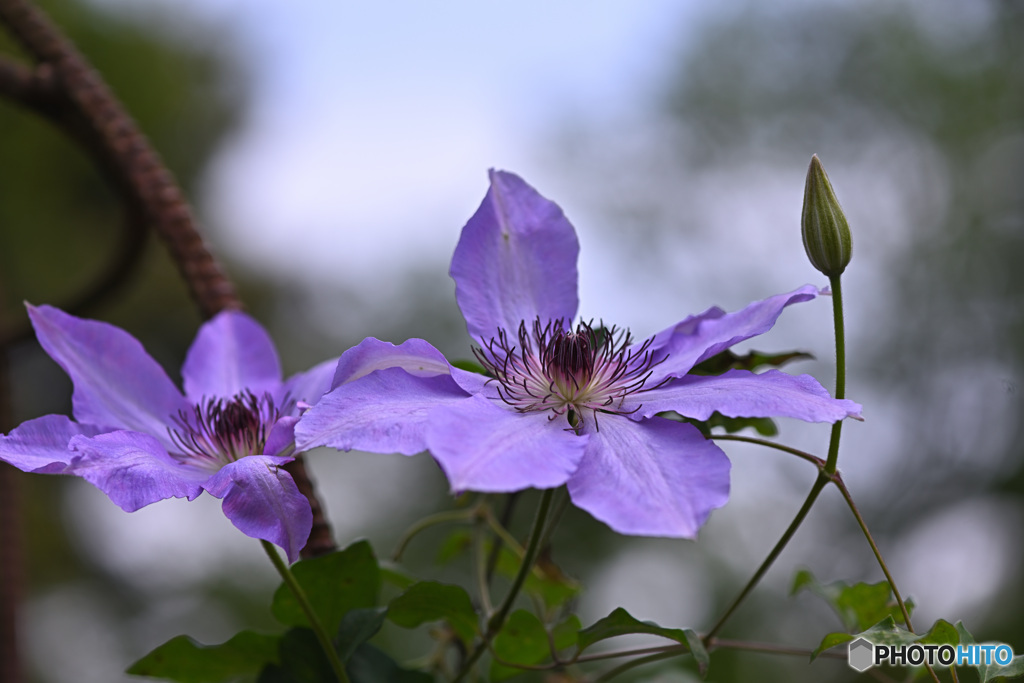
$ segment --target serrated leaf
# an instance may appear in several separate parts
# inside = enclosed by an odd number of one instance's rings
[[[343,617],[337,634],[338,654],[342,662],[346,662],[357,648],[379,631],[386,617],[387,607],[372,607],[370,608],[359,608],[351,610]]]
[[[127,673],[134,675],[147,676],[185,683],[220,683],[259,673],[267,664],[275,664],[279,661],[278,646],[281,636],[259,634],[244,630],[220,645],[203,645],[188,636],[178,636],[159,646],[129,667]]]
[[[464,589],[458,586],[429,581],[422,581],[415,584],[391,602],[388,608],[387,618],[397,625],[406,628],[414,628],[426,622],[446,620],[466,644],[471,642],[478,631],[478,619],[469,596]]]
[[[847,631],[852,632],[866,629],[889,616],[900,622],[904,621],[902,613],[892,594],[890,585],[885,581],[872,584],[861,582],[851,585],[841,581],[823,585],[809,570],[800,570],[795,574],[790,594],[795,594],[802,590],[808,590],[826,601],[837,615]],[[913,602],[909,600],[905,602],[908,612],[912,612]]]
[[[666,628],[649,621],[641,621],[634,618],[624,608],[616,608],[612,613],[579,632],[577,642],[580,652],[599,641],[628,634],[647,634],[660,636],[688,646],[687,634],[682,629]]]

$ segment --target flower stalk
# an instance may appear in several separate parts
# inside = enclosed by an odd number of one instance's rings
[[[302,609],[324,652],[337,679],[338,683],[349,683],[349,679],[344,667],[337,654],[332,642],[320,620],[313,609],[308,597],[285,562],[281,558],[273,544],[261,539],[261,544],[276,569]]]
[[[548,515],[554,491],[553,489],[544,489],[542,494],[522,564],[505,599],[497,611],[489,618],[483,635],[480,641],[464,662],[453,683],[458,683],[465,679],[475,663],[490,646],[491,641],[501,629],[521,589],[535,562],[541,546],[541,540],[544,535]]]

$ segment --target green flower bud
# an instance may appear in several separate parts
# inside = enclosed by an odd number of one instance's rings
[[[807,172],[801,220],[802,237],[806,253],[813,266],[828,277],[840,276],[850,261],[852,250],[852,242],[847,220],[825,171],[817,156],[813,155]]]

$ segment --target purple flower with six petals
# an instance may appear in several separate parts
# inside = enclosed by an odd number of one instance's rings
[[[415,338],[396,346],[370,338],[342,355],[330,391],[295,427],[300,448],[319,446],[408,454],[429,450],[447,475],[453,490],[501,492],[566,485],[573,502],[617,531],[630,534],[694,538],[711,511],[728,499],[730,463],[724,453],[693,426],[656,415],[667,410],[702,421],[717,411],[728,417],[792,417],[815,422],[831,422],[860,415],[858,403],[833,399],[815,379],[771,370],[758,374],[735,369],[718,376],[687,375],[695,365],[733,345],[769,330],[787,305],[816,298],[819,290],[811,285],[755,303],[733,314],[714,307],[640,342],[629,333],[582,322],[572,326],[577,309],[577,237],[561,209],[512,173],[491,171],[489,193],[463,231],[450,265],[458,302],[488,377],[455,368],[429,343]]]
[[[26,472],[74,474],[92,483],[128,513],[170,496],[193,500],[204,490],[223,500],[223,512],[244,534],[278,544],[294,562],[308,537],[312,523],[311,506],[282,466],[295,458],[294,428],[301,411],[327,391],[337,360],[328,361],[282,382],[278,355],[266,331],[248,315],[234,310],[220,313],[201,327],[182,366],[184,396],[132,335],[107,323],[77,318],[50,306],[29,307],[30,318],[43,349],[68,373],[74,385],[73,404],[74,421],[62,415],[48,415],[27,422],[0,438],[0,458]]]

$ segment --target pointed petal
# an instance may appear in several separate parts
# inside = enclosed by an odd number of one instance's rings
[[[230,521],[247,536],[271,542],[281,547],[286,553],[290,562],[296,561],[309,536],[312,524],[312,512],[308,501],[298,489],[291,476],[280,466],[291,459],[265,456],[247,456],[225,466],[204,485],[212,495],[223,499],[222,509]]]
[[[694,538],[712,510],[724,505],[728,500],[730,462],[723,452],[691,425],[655,418],[635,422],[620,416],[609,415],[599,418],[599,428],[591,433],[587,451],[577,470],[567,483],[571,498],[575,504],[621,534]]]
[[[511,492],[527,488],[552,488],[564,484],[582,458],[587,439],[568,430],[568,422],[563,418],[549,419],[551,412],[519,413],[495,401],[478,395],[431,412],[426,435],[429,449],[447,475],[453,491]]]
[[[28,311],[40,343],[44,349],[69,375],[74,385],[73,404],[75,418],[80,423],[134,430],[156,436],[166,443],[166,430],[172,416],[190,407],[160,366],[147,354],[140,343],[125,331],[106,323],[74,317],[50,306],[29,307]]]
[[[257,395],[277,389],[281,383],[281,371],[278,356],[272,341],[263,327],[248,315],[239,311],[224,311],[202,325],[187,355],[182,371],[185,393],[191,402],[197,403],[205,397],[229,398],[247,389]]]
[[[340,358],[331,386],[337,387],[344,383],[353,381],[369,374],[376,370],[398,367],[415,376],[429,376],[450,374],[461,387],[470,393],[477,393],[487,381],[486,377],[450,366],[444,355],[425,340],[412,338],[397,346],[391,343],[369,337],[344,353]]]
[[[817,380],[808,375],[795,376],[773,369],[759,374],[743,370],[731,370],[717,376],[688,376],[651,391],[636,393],[622,407],[627,411],[640,407],[633,415],[637,417],[648,417],[662,411],[673,410],[684,416],[706,421],[715,410],[728,417],[790,417],[812,422],[834,422],[849,417],[860,420],[861,406],[853,401],[833,399]]]
[[[291,452],[287,449],[292,449],[294,445],[294,430],[299,418],[295,416],[286,416],[278,419],[273,426],[265,444],[263,455],[274,456],[280,456],[284,451],[287,458]]]
[[[66,469],[75,454],[69,448],[69,441],[76,435],[92,436],[105,430],[92,425],[81,425],[72,421],[64,415],[47,415],[23,423],[5,436],[0,436],[0,459],[26,472],[45,473],[61,473]]]
[[[329,446],[343,450],[357,449],[374,452],[416,454],[426,449],[424,433],[431,409],[464,400],[468,395],[447,375],[414,376],[402,368],[394,367],[376,371],[357,380],[345,383],[330,392],[301,417],[295,430],[297,449],[304,451],[317,446]]]
[[[721,309],[714,307],[697,316],[692,316],[654,336],[649,352],[656,358],[666,357],[665,361],[655,367],[647,385],[653,386],[667,377],[681,377],[695,365],[734,345],[752,337],[765,333],[772,328],[785,307],[792,304],[811,300],[821,292],[810,284],[796,290],[753,303],[740,311],[725,314]]]
[[[491,170],[490,188],[482,204],[463,229],[452,260],[450,274],[456,283],[456,297],[471,336],[480,343],[495,337],[499,327],[514,335],[522,321],[529,323],[539,316],[543,322],[560,318],[571,321],[578,307],[577,284],[577,261],[579,245],[573,228],[557,205],[543,197],[515,174]]]
[[[91,437],[79,436],[73,437],[70,443],[77,456],[65,472],[82,477],[107,494],[112,501],[127,512],[132,512],[153,502],[172,497],[194,499],[202,492],[202,484],[210,475],[210,471],[179,462],[170,457],[162,445],[154,438],[145,434],[129,431],[116,431]]]
[[[283,405],[286,400],[309,405],[314,405],[331,387],[331,382],[337,367],[339,358],[335,358],[322,362],[306,371],[294,375],[285,381],[273,396],[278,405]]]

